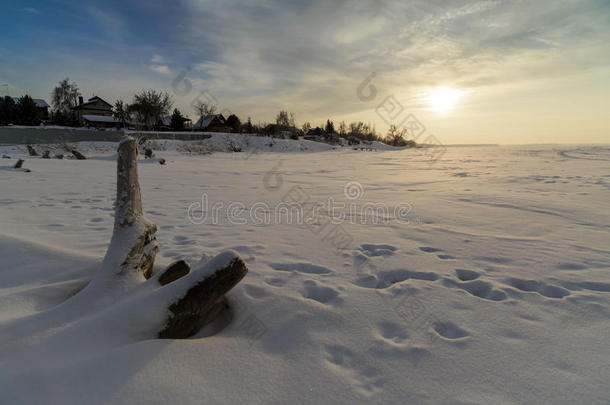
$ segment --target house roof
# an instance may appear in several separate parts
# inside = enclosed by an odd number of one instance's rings
[[[170,126],[171,124],[172,116],[167,116],[162,119],[162,124],[165,126]],[[191,121],[190,118],[183,117],[183,122],[186,122]]]
[[[82,118],[86,121],[92,122],[109,123],[118,123],[121,121],[116,118],[111,116],[107,116],[95,115],[84,114]]]
[[[108,107],[112,108],[112,105],[104,100],[97,96],[91,97],[88,101],[73,107],[73,109],[78,109],[85,106],[92,104],[93,104],[98,101],[100,101],[106,104]]]
[[[202,116],[192,127],[204,129],[208,127],[213,121],[214,119],[219,118],[224,125],[225,120],[224,116],[221,114],[215,114],[213,115],[209,115],[205,117]]]
[[[33,99],[37,107],[42,108],[46,108],[50,107],[48,103],[45,100],[41,99]],[[19,97],[13,97],[13,101],[16,103],[18,103],[19,99]]]

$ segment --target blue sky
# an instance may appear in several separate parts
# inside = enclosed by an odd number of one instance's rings
[[[172,93],[176,107],[193,116],[191,101],[205,90],[217,100],[221,109],[264,121],[272,120],[280,107],[295,112],[299,123],[308,120],[315,124],[326,118],[367,121],[383,132],[388,124],[374,112],[385,97],[392,96],[447,142],[511,143],[566,142],[579,130],[586,142],[608,142],[610,128],[607,116],[610,72],[610,1],[489,1],[390,0],[284,1],[275,0],[175,1],[4,1],[0,22],[0,84],[8,83],[12,95],[28,94],[48,99],[54,85],[66,75],[78,83],[84,96],[98,95],[113,103],[117,99],[129,101],[135,91],[151,87]],[[439,87],[457,89],[462,96],[451,111],[435,111],[425,97]],[[356,96],[356,88],[372,72],[376,73],[374,85],[379,97],[365,102]],[[177,79],[188,78],[192,91],[174,93],[172,84]]]

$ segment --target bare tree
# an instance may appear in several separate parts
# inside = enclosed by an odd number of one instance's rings
[[[65,78],[65,79],[59,82],[59,86],[54,88],[53,95],[53,101],[52,101],[55,111],[63,114],[67,114],[71,112],[72,107],[76,106],[78,102],[78,97],[81,95],[78,87],[75,82],[70,83],[69,78]]]
[[[195,111],[198,115],[200,117],[206,117],[206,116],[215,114],[217,107],[216,105],[208,102],[202,101],[198,101],[193,104],[192,105]]]
[[[412,140],[407,140],[405,136],[409,133],[406,128],[398,129],[395,125],[391,125],[388,131],[386,138],[386,143],[387,143],[393,146],[402,147],[402,146],[415,147],[416,143]]]
[[[143,91],[135,95],[132,104],[128,107],[128,112],[135,114],[137,120],[147,128],[153,128],[163,117],[168,115],[173,103],[170,96],[167,92],[159,92],[151,89],[149,90]]]
[[[122,101],[123,100],[117,100],[115,103],[113,111],[113,116],[118,119],[121,123],[122,127],[125,127],[127,122],[128,123],[130,119],[129,110],[130,106]]]
[[[345,122],[346,121],[342,121],[339,126],[339,134],[342,136],[346,136],[347,134],[347,126]]]
[[[290,119],[289,114],[286,110],[281,110],[277,116],[276,119],[276,124],[280,126],[290,126]]]
[[[311,124],[309,122],[305,122],[302,127],[302,130],[305,135],[311,130]]]

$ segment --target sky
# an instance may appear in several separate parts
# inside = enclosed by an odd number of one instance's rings
[[[383,134],[392,123],[400,128],[415,121],[421,126],[419,141],[432,134],[443,144],[610,143],[610,0],[467,1],[451,0],[310,0],[219,0],[27,1],[4,0],[0,20],[0,93],[27,94],[50,101],[50,92],[66,76],[77,83],[86,99],[94,94],[112,103],[118,99],[130,102],[135,92],[150,88],[170,92],[175,106],[195,120],[193,101],[214,101],[224,114],[236,113],[244,122],[250,116],[253,122],[272,122],[281,108],[295,113],[297,124],[321,125],[326,119],[367,122]]]

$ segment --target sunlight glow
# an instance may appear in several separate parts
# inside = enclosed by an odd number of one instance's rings
[[[440,88],[433,89],[425,99],[429,106],[433,109],[440,112],[444,112],[452,110],[459,99],[463,96],[464,92],[460,90],[455,89],[446,87],[438,87]]]

